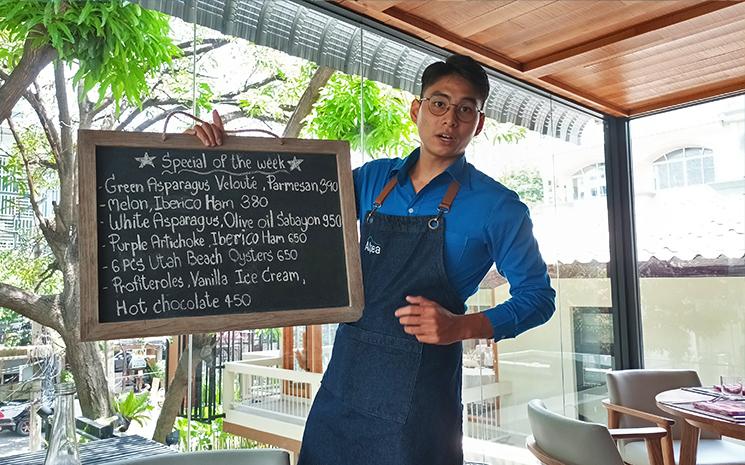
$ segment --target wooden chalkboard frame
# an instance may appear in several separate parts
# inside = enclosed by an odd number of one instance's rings
[[[240,137],[229,137],[221,147],[205,147],[193,136],[181,134],[169,134],[164,142],[160,134],[107,131],[79,130],[78,135],[79,179],[79,213],[81,336],[82,341],[211,332],[231,330],[355,321],[361,316],[364,303],[354,191],[348,142],[342,141]],[[306,154],[332,154],[336,155],[347,277],[349,306],[339,307],[272,311],[254,313],[180,317],[118,322],[100,322],[99,316],[98,250],[96,164],[96,150],[98,146],[162,149],[190,149],[208,152],[213,151],[272,152]]]

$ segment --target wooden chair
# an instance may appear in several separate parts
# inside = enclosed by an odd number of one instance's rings
[[[681,431],[680,426],[656,405],[655,396],[662,392],[683,387],[702,386],[696,371],[690,370],[651,370],[642,369],[613,371],[607,373],[607,383],[609,394],[609,400],[603,403],[608,411],[608,428],[629,427],[638,427],[652,425],[665,429],[666,434],[662,441],[664,465],[675,465],[679,460]],[[701,430],[696,462],[708,465],[745,465],[745,447],[721,439],[720,435],[709,431]],[[628,465],[649,465],[650,463],[643,451],[644,445],[638,441],[623,441],[618,445],[624,460]]]
[[[642,439],[647,443],[650,462],[653,465],[663,465],[660,439],[667,433],[664,429],[655,427],[643,428],[610,430],[603,425],[584,422],[559,415],[548,410],[542,401],[536,399],[528,403],[528,419],[533,433],[527,440],[527,448],[545,465],[625,465],[614,441],[621,439]]]

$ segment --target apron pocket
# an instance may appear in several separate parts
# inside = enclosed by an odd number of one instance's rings
[[[407,419],[412,402],[421,356],[422,344],[415,340],[395,337],[368,331],[342,323],[337,331],[331,360],[322,381],[324,386],[349,407],[360,412],[403,424]]]

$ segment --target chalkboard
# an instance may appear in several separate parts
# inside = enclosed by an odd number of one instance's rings
[[[90,340],[180,334],[226,330],[354,321],[361,315],[363,299],[354,198],[348,144],[340,141],[229,137],[222,147],[203,147],[194,136],[170,135],[164,143],[159,134],[80,130],[78,136],[80,217],[81,339]]]

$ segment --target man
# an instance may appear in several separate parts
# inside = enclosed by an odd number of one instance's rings
[[[465,162],[465,148],[484,126],[483,108],[489,92],[488,78],[481,66],[469,57],[453,55],[444,62],[433,63],[423,72],[421,97],[411,102],[410,115],[417,126],[422,145],[406,158],[375,160],[354,171],[358,215],[361,225],[361,251],[366,306],[358,322],[338,326],[333,353],[306,424],[298,465],[462,465],[461,341],[473,338],[507,339],[548,320],[553,313],[555,296],[534,237],[528,211],[516,194]],[[485,312],[465,315],[465,302],[493,264],[509,280],[511,299]],[[222,127],[217,116],[214,124],[193,130],[207,146],[222,143]]]

